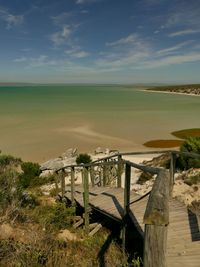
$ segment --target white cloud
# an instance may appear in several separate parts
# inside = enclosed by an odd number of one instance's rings
[[[167,36],[171,37],[182,36],[192,34],[199,33],[200,31],[199,29],[188,29],[184,30],[171,33]]]
[[[25,57],[21,57],[16,59],[12,60],[15,62],[26,62],[27,60],[27,58]]]
[[[30,58],[29,62],[29,66],[32,67],[41,67],[46,66],[46,67],[50,66],[54,66],[58,65],[60,61],[56,60],[49,60],[49,57],[46,55],[41,55],[38,57],[34,58]]]
[[[81,50],[82,49],[78,46],[77,47],[73,47],[71,48],[73,49],[65,50],[65,54],[69,55],[70,56],[76,58],[84,58],[88,56],[89,54],[88,52]]]
[[[8,30],[16,26],[18,26],[22,24],[24,20],[24,16],[22,15],[14,15],[10,13],[6,10],[1,8],[0,11],[0,19],[4,21],[5,23],[6,21],[6,27]]]
[[[72,32],[72,30],[69,25],[64,25],[61,31],[59,31],[55,33],[50,36],[50,40],[54,43],[54,45],[58,46],[64,44],[69,38]]]

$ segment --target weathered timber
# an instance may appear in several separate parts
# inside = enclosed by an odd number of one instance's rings
[[[103,167],[103,186],[106,186],[108,182],[108,166],[105,165],[107,164],[104,164]],[[105,159],[104,162],[105,163],[107,163],[107,159]]]
[[[101,224],[97,224],[92,231],[89,232],[89,236],[92,236],[99,231],[102,227],[102,225]]]
[[[59,174],[57,170],[56,173],[54,180],[55,182],[56,195],[60,194],[59,193],[58,181],[59,177],[58,179]]]
[[[165,170],[159,171],[159,173],[154,183],[147,205],[144,217],[145,228],[144,241],[144,267],[166,267],[166,258],[167,236],[167,227],[169,223],[169,182],[170,178],[169,176],[169,172]]]
[[[166,256],[167,236],[167,227],[165,226],[151,225],[145,225],[144,242],[144,252],[143,261],[144,267],[166,267]]]
[[[84,193],[83,197],[84,203],[84,216],[85,228],[87,232],[89,229],[89,209],[90,211],[89,202],[89,180],[88,171],[88,167],[84,167],[83,170],[83,179]]]
[[[75,229],[82,225],[84,222],[83,218],[82,217],[79,221],[73,224],[73,228],[75,228]]]
[[[90,169],[90,178],[92,187],[95,186],[95,177],[94,166],[91,166]]]
[[[161,170],[158,175],[154,183],[147,205],[144,217],[144,224],[157,225],[168,225],[169,221],[169,172],[166,170]]]
[[[63,168],[61,175],[61,191],[62,197],[64,197],[65,191],[65,172]]]
[[[122,248],[124,253],[125,253],[126,243],[126,237],[127,221],[127,217],[129,212],[130,194],[130,189],[131,171],[131,166],[127,163],[126,162],[125,169],[125,177],[124,194],[124,213],[122,227]]]
[[[75,171],[74,167],[71,167],[71,205],[74,206],[75,206],[74,191],[75,193]]]
[[[123,162],[122,157],[120,154],[118,157],[118,161],[117,176],[117,187],[120,188],[121,186],[121,178],[123,170]]]

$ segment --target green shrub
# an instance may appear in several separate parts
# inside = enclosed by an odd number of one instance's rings
[[[200,158],[193,158],[183,155],[181,155],[179,159],[178,157],[177,163],[177,167],[182,170],[186,170],[192,168],[200,168]],[[200,137],[188,137],[181,146],[180,149],[181,152],[190,152],[200,154]]]
[[[25,207],[34,208],[38,205],[39,205],[39,203],[35,195],[25,192],[24,191],[21,195],[19,200],[20,200],[21,207]]]
[[[16,171],[12,170],[9,169],[2,174],[0,176],[0,209],[3,209],[8,207],[13,201],[17,201],[18,199],[18,191],[16,186],[16,182],[18,178],[18,174]]]
[[[23,187],[21,188],[26,188],[34,184],[34,181],[38,181],[38,177],[40,173],[40,168],[39,164],[30,162],[25,162],[23,163],[22,163],[21,167],[23,171],[19,178],[19,186]]]
[[[21,159],[20,158],[16,158],[10,155],[5,155],[1,154],[0,157],[0,173],[3,173],[4,172],[6,168],[13,166],[13,165],[16,166],[22,163]]]
[[[75,208],[66,208],[65,204],[63,203],[56,203],[56,205],[52,206],[45,206],[45,208],[40,206],[38,206],[35,210],[35,216],[36,220],[40,223],[47,229],[53,229],[58,230],[67,228],[71,223],[72,222],[72,218],[75,214]]]
[[[91,162],[92,162],[92,160],[90,156],[91,155],[89,155],[85,153],[86,154],[79,154],[76,159],[76,163],[79,164],[87,164]]]
[[[54,183],[55,182],[55,178],[54,175],[48,175],[50,176],[43,177],[35,176],[32,180],[31,178],[30,185],[32,187],[45,185],[44,184]]]

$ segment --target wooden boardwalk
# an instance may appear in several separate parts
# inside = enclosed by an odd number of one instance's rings
[[[182,204],[175,199],[171,199],[169,206],[169,221],[170,221],[168,229],[167,246],[167,267],[200,267],[200,235],[198,221],[195,215]],[[89,187],[89,201],[90,207],[116,220],[122,220],[124,213],[124,188],[95,187]],[[130,205],[130,210],[129,215],[135,225],[142,236],[144,235],[144,228],[143,219],[148,199],[148,195],[142,199]],[[83,186],[81,185],[75,187],[75,200],[82,206],[84,206],[83,197]],[[140,197],[132,191],[130,193],[130,203],[136,200]],[[71,189],[70,185],[65,187],[66,192],[65,196],[70,199],[70,193]]]

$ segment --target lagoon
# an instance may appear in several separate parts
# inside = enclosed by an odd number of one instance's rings
[[[53,85],[50,86],[21,86],[0,87],[0,148],[3,153],[9,153],[16,156],[22,157],[23,160],[29,160],[41,162],[53,157],[59,156],[63,152],[70,147],[76,147],[82,152],[89,152],[100,146],[123,151],[146,150],[143,143],[153,139],[172,139],[171,132],[187,128],[200,128],[199,116],[200,112],[200,97],[193,96],[145,92],[139,88],[125,86],[69,85],[65,86]]]

